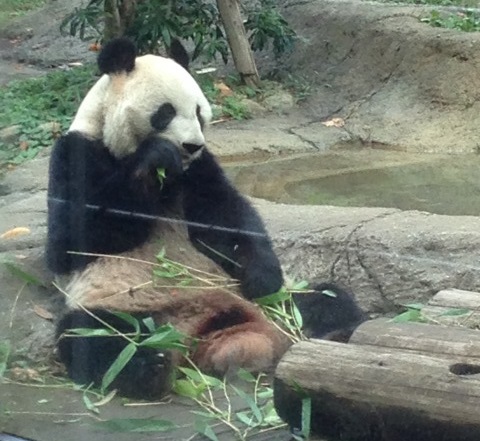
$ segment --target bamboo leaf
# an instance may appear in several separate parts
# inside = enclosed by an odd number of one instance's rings
[[[101,390],[105,391],[108,387],[116,378],[123,369],[132,358],[135,354],[137,350],[137,346],[133,343],[129,343],[120,353],[114,362],[107,371],[103,377],[102,381]]]
[[[295,323],[298,328],[302,328],[303,326],[303,319],[301,314],[298,308],[294,302],[293,301],[290,303],[292,314],[293,318],[294,316]]]
[[[268,305],[274,305],[286,300],[289,300],[291,296],[290,295],[285,289],[286,288],[281,288],[278,292],[262,297],[255,299],[256,303],[263,306]]]
[[[266,389],[261,391],[257,393],[257,398],[262,400],[264,399],[268,399],[273,398],[273,389],[271,388],[266,388]]]
[[[209,425],[204,421],[202,420],[198,421],[198,419],[195,423],[195,427],[196,431],[207,438],[212,441],[219,441],[218,438],[214,432],[210,425]]]
[[[240,368],[237,372],[237,376],[241,379],[247,382],[255,383],[256,381],[256,380],[255,376],[251,373],[244,369]]]
[[[81,336],[92,337],[111,336],[115,334],[113,330],[102,328],[74,328],[72,329],[68,329],[67,332],[67,337],[69,333],[70,334],[73,334]]]
[[[11,274],[25,282],[37,286],[44,286],[44,283],[40,279],[33,275],[28,273],[13,263],[8,261],[3,261],[4,265]]]
[[[160,261],[161,260],[165,258],[165,254],[166,252],[165,247],[162,247],[160,251],[156,256],[156,259]]]
[[[148,347],[156,349],[177,349],[183,352],[185,352],[187,348],[185,344],[184,345],[185,336],[169,324],[156,329],[154,334],[141,342],[138,346]]]
[[[309,439],[311,430],[311,418],[312,402],[310,397],[302,398],[302,409],[301,416],[302,432],[304,439]]]
[[[235,415],[239,421],[240,421],[249,427],[252,427],[252,423],[254,418],[252,414],[245,411],[241,411],[243,412],[237,412]]]
[[[156,325],[152,317],[148,317],[142,320],[144,325],[145,325],[150,333],[154,333],[156,329]]]
[[[2,378],[7,368],[7,365],[11,350],[11,346],[9,340],[5,340],[0,342],[0,379]]]
[[[329,297],[336,298],[337,296],[337,294],[332,290],[326,289],[321,291],[321,294],[325,295]]]
[[[193,410],[189,412],[191,413],[200,416],[204,418],[211,419],[215,419],[217,418],[215,414],[211,413],[210,413],[199,411],[198,411]]]
[[[203,374],[193,369],[182,367],[177,368],[191,380],[196,382],[203,383],[211,387],[220,387],[223,385],[222,381],[214,377]]]
[[[98,409],[90,399],[87,394],[88,393],[84,392],[83,397],[83,401],[85,406],[88,410],[98,414],[100,413]]]
[[[283,423],[276,411],[273,400],[269,400],[263,408],[264,421],[263,425],[272,427],[277,426]]]
[[[420,303],[412,303],[410,304],[405,304],[401,306],[404,306],[405,308],[417,310],[421,310],[424,306],[424,304]]]
[[[252,397],[247,394],[242,390],[232,385],[233,390],[235,391],[240,398],[242,398],[252,411],[258,423],[261,424],[263,420],[263,417],[261,411],[258,406],[255,402]]]
[[[130,314],[124,312],[118,311],[112,311],[111,313],[117,317],[123,320],[132,326],[135,330],[135,334],[138,335],[140,334],[140,324],[138,320],[133,316]]]
[[[177,394],[181,396],[193,399],[197,398],[206,390],[207,386],[204,384],[195,384],[188,380],[182,379],[178,379],[175,383],[173,387],[173,391]]]
[[[293,284],[292,290],[302,290],[308,288],[309,284],[307,281],[304,280]]]
[[[422,320],[422,318],[421,311],[414,309],[410,309],[405,312],[398,315],[391,320],[391,321],[396,323],[413,322],[418,322]]]

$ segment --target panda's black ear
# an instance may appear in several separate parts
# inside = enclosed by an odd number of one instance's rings
[[[188,71],[189,69],[189,56],[187,52],[184,47],[178,39],[173,39],[169,48],[168,49],[168,54],[170,58],[171,58],[183,67]]]
[[[108,74],[112,74],[124,72],[129,72],[133,70],[135,66],[136,50],[135,44],[128,38],[121,37],[110,40],[102,49],[98,57],[97,63],[101,73]]]

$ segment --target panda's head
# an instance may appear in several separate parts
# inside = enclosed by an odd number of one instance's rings
[[[176,60],[153,55],[137,56],[134,44],[129,39],[119,38],[106,44],[98,58],[98,65],[103,75],[91,89],[80,106],[69,131],[78,131],[90,138],[101,140],[115,157],[122,157],[133,152],[144,139],[153,134],[166,138],[176,145],[184,159],[191,159],[198,155],[205,143],[203,129],[211,120],[211,108],[200,88],[187,70],[188,57],[182,53]]]

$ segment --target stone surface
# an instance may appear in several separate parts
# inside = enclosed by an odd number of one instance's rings
[[[7,143],[13,143],[17,141],[19,137],[20,133],[21,126],[19,125],[11,125],[13,126],[6,127],[0,130],[0,142]]]
[[[267,97],[263,100],[263,104],[267,109],[280,114],[288,114],[294,108],[295,104],[295,100],[293,96],[289,92],[285,91],[276,91],[275,93]]]
[[[398,311],[403,304],[418,302],[426,302],[439,290],[452,287],[474,291],[480,288],[480,221],[478,217],[459,216],[444,216],[415,211],[405,212],[392,209],[297,206],[274,204],[262,202],[258,205],[267,223],[286,273],[296,278],[305,279],[335,280],[349,288],[355,293],[362,306],[370,312],[383,313]]]
[[[413,151],[436,152],[471,152],[477,148],[480,130],[478,58],[477,49],[480,42],[480,34],[431,27],[420,22],[419,18],[429,16],[431,10],[439,7],[418,6],[350,0],[282,0],[283,12],[300,36],[293,52],[282,61],[284,71],[305,76],[311,83],[311,95],[301,107],[307,118],[314,121],[341,115],[346,121],[345,131],[366,141],[396,146]]]

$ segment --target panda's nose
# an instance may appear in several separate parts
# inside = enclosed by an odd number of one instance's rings
[[[193,144],[189,143],[183,143],[182,145],[183,147],[188,153],[193,154],[202,148],[202,145]]]

